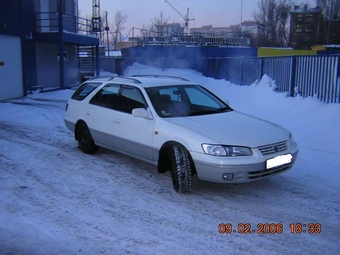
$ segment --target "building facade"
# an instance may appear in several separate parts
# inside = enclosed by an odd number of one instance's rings
[[[238,25],[231,25],[228,27],[214,27],[211,25],[202,26],[201,28],[191,28],[190,30],[190,34],[193,35],[200,35],[206,37],[231,37],[236,35],[238,36],[242,34],[242,33],[246,33],[250,34],[257,35],[258,31],[258,24],[254,21],[243,21],[240,27],[239,23]]]
[[[73,0],[0,0],[1,7],[0,12],[0,100],[19,97],[26,95],[30,91],[38,87],[45,89],[62,89],[76,85],[79,79],[79,73],[78,52],[80,47],[89,47],[95,52],[99,54],[99,40],[95,34],[91,33],[91,22],[81,18],[77,17],[77,1]],[[99,73],[99,61],[96,62],[95,71]]]
[[[302,7],[298,6],[294,6],[294,10],[290,12],[291,19],[290,20],[291,44],[290,46],[296,49],[311,49],[312,46],[322,43],[323,39],[323,18],[322,11],[318,7],[314,8],[311,8],[306,5]]]
[[[196,35],[200,35],[206,37],[225,37],[228,35],[232,34],[234,31],[235,30],[231,27],[214,27],[211,25],[206,25],[199,28],[190,28],[190,34],[195,36]]]

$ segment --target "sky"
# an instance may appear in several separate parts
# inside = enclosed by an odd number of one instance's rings
[[[169,69],[163,70],[134,64],[124,74],[159,74],[180,76],[202,85],[230,102],[233,109],[276,123],[290,130],[299,147],[299,154],[295,165],[291,170],[264,180],[236,185],[217,184],[200,181],[194,175],[192,191],[186,194],[178,194],[173,190],[170,172],[158,174],[156,168],[145,163],[101,148],[95,155],[84,154],[78,149],[73,133],[67,130],[63,121],[66,103],[74,91],[68,90],[32,94],[24,98],[9,100],[0,103],[0,148],[5,148],[0,151],[0,254],[77,254],[81,255],[94,254],[237,254],[270,255],[311,254],[339,254],[340,226],[340,145],[337,141],[340,136],[340,104],[326,104],[314,98],[286,97],[285,93],[274,93],[275,82],[265,75],[260,81],[248,86],[238,86],[226,81],[206,77],[192,70]],[[252,230],[256,230],[258,224],[274,226],[274,234],[269,232],[244,234],[240,233],[220,234],[217,227],[222,223],[232,225],[234,230],[249,223]],[[309,233],[306,225],[319,223],[321,233]],[[300,234],[291,233],[291,227],[298,223],[305,224]],[[282,234],[275,233],[275,227],[282,223]]]
[[[254,10],[257,9],[257,4],[258,0],[243,0],[243,8],[241,7],[242,0],[168,0],[178,11],[186,16],[187,8],[188,6],[190,11],[189,17],[195,19],[194,21],[190,21],[189,26],[191,28],[198,28],[207,25],[211,25],[215,27],[222,27],[239,24],[241,20],[241,9],[242,9],[242,20],[252,20]],[[166,18],[170,17],[169,22],[183,23],[183,20],[165,0],[100,0],[100,14],[107,10],[109,19],[113,20],[113,16],[117,11],[121,11],[129,17],[125,25],[126,34],[132,27],[141,28],[145,25],[150,25],[151,23],[150,19],[153,19],[159,17],[162,11]],[[80,12],[80,16],[85,17],[92,17],[92,0],[78,0],[78,4]]]
[[[227,27],[231,25],[238,25],[241,21],[254,20],[253,16],[254,12],[258,10],[258,5],[259,0],[168,0],[181,14],[185,16],[188,8],[190,9],[189,18],[195,20],[189,21],[189,28],[199,28],[206,25],[211,25],[214,27]],[[165,18],[169,18],[169,22],[184,23],[179,14],[164,0],[100,0],[100,13],[108,12],[108,19],[112,21],[115,13],[119,11],[128,16],[123,32],[125,36],[130,36],[131,28],[141,28],[145,26],[151,25],[151,20],[159,17],[162,11]],[[78,4],[80,13],[79,16],[87,18],[92,17],[92,0],[78,0]],[[315,0],[298,0],[293,2],[298,5],[307,3],[311,6],[315,6]]]

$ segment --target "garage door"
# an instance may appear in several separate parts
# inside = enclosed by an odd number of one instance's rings
[[[23,96],[23,84],[22,71],[21,48],[21,44],[20,37],[10,36],[0,34],[0,100],[15,98]]]

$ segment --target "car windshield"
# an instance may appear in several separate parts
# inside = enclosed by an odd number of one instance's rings
[[[210,92],[204,88],[198,85],[174,85],[170,86],[150,87],[145,89],[158,115],[165,118],[169,117],[173,117],[196,116],[201,115],[221,113],[223,112],[232,111],[230,107],[220,99]]]

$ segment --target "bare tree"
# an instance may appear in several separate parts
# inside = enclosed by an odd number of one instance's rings
[[[152,25],[152,30],[155,31],[156,34],[157,32],[157,36],[163,36],[167,33],[166,29],[168,20],[169,22],[170,17],[165,18],[163,12],[160,12],[160,16],[155,18],[151,19]]]
[[[143,25],[142,30],[141,28],[140,33],[141,37],[150,37],[156,34],[155,27],[152,25]]]
[[[288,41],[288,37],[287,22],[289,17],[289,13],[293,5],[291,0],[259,0],[258,5],[258,10],[254,12],[254,18],[258,25],[258,42],[259,46],[283,46],[287,45]]]
[[[340,30],[339,32],[340,27],[339,22],[340,24],[340,0],[317,0],[317,5],[320,9],[321,8],[325,23],[324,22],[326,32],[325,35],[326,38],[325,43],[329,44],[330,43],[340,43]]]
[[[121,33],[125,28],[124,24],[126,23],[128,16],[122,13],[122,11],[119,11],[115,13],[114,18],[114,24],[113,22],[111,33],[113,41],[112,43],[114,47],[114,50],[117,50],[117,44],[119,35],[121,38]]]
[[[279,40],[279,41],[284,43],[284,45],[288,45],[289,43],[290,38],[288,28],[288,24],[287,24],[289,19],[290,13],[291,10],[293,5],[292,2],[288,2],[288,0],[286,0],[284,1],[278,5],[277,11],[278,21],[277,29]]]
[[[322,9],[323,14],[325,19],[328,20],[332,20],[339,19],[340,17],[340,0],[317,0],[317,6]]]

